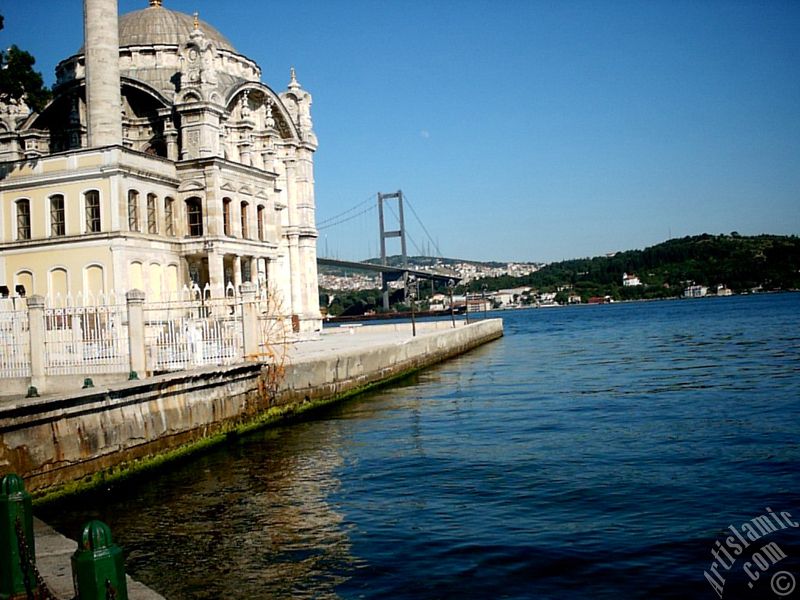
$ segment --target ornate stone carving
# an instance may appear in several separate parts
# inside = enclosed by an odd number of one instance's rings
[[[249,90],[245,90],[241,95],[240,100],[240,104],[241,116],[243,120],[250,118],[249,95]]]
[[[273,114],[272,108],[273,102],[271,98],[267,98],[266,103],[266,107],[265,128],[269,130],[274,129],[276,124]]]

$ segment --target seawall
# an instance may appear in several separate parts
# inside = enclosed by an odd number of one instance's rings
[[[445,321],[417,324],[417,337],[412,337],[410,324],[368,326],[327,330],[316,340],[289,344],[270,364],[252,363],[182,372],[60,395],[29,399],[19,398],[0,404],[0,473],[16,472],[25,478],[27,489],[40,496],[77,490],[168,460],[313,406],[332,401],[455,356],[504,335],[501,319],[491,319],[467,325]]]

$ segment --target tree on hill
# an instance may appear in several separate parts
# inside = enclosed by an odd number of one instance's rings
[[[479,291],[485,284],[489,290],[527,286],[543,291],[554,291],[569,285],[584,301],[593,296],[610,296],[616,299],[638,299],[680,296],[689,282],[712,287],[721,283],[736,292],[747,291],[760,286],[764,289],[800,289],[800,237],[775,235],[743,236],[737,234],[715,236],[707,234],[670,240],[645,249],[620,252],[612,256],[576,259],[552,263],[527,276],[490,278],[473,281],[468,287],[470,291]],[[626,287],[622,285],[623,273],[636,274],[642,282],[642,286]]]
[[[13,45],[6,50],[0,50],[0,103],[10,103],[22,100],[33,110],[39,113],[51,98],[51,92],[44,84],[42,75],[33,69],[35,58],[29,53]],[[4,26],[4,19],[0,14],[0,31]]]

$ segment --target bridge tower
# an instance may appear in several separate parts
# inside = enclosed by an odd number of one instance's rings
[[[401,245],[402,267],[407,267],[406,234],[404,222],[403,195],[401,189],[396,192],[386,194],[378,192],[378,206],[380,233],[381,264],[387,266],[386,239],[399,237]],[[399,229],[387,231],[384,216],[384,203],[390,200],[397,200],[398,206],[398,213]],[[386,311],[389,307],[389,293],[387,272],[381,274],[383,298],[383,306]]]

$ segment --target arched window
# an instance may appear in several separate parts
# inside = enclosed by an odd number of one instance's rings
[[[171,236],[175,236],[175,230],[174,223],[175,219],[174,210],[174,199],[170,197],[166,197],[164,200],[164,230],[166,235]]]
[[[50,232],[51,236],[61,236],[65,235],[65,217],[64,196],[60,194],[55,194],[50,197]]]
[[[149,193],[147,196],[147,223],[148,233],[158,233],[157,206],[156,204],[157,198],[155,194]]]
[[[21,199],[16,201],[16,227],[17,239],[24,240],[31,239],[31,223],[30,200],[26,199]]]
[[[241,226],[242,238],[249,239],[248,216],[248,202],[241,202]]]
[[[138,289],[144,292],[144,287],[143,266],[141,262],[137,261],[134,261],[130,263],[128,271],[128,285],[129,289]]]
[[[135,190],[129,190],[128,193],[127,209],[128,215],[128,226],[130,231],[139,231],[139,193]]]
[[[265,238],[264,235],[265,230],[264,227],[264,214],[265,210],[263,205],[258,205],[257,210],[257,227],[258,239],[263,242]]]
[[[167,265],[165,281],[166,288],[165,289],[168,299],[176,299],[179,287],[178,266],[174,264]]]
[[[85,231],[88,233],[101,232],[100,198],[99,191],[95,190],[90,190],[84,193],[85,217]]]
[[[230,198],[226,197],[223,200],[223,231],[225,236],[231,236],[231,204],[232,202]]]
[[[54,298],[60,295],[62,298],[66,297],[69,291],[68,280],[68,275],[66,269],[58,267],[60,268],[53,268],[49,273],[49,297]]]
[[[155,262],[148,265],[147,274],[148,279],[147,284],[147,288],[148,296],[154,301],[162,301],[163,276],[162,271],[162,266],[158,263]]]
[[[17,295],[23,297],[34,293],[34,282],[33,273],[26,270],[24,270],[17,273],[15,279],[15,291]]]
[[[193,197],[186,200],[186,206],[187,228],[189,237],[199,237],[203,235],[203,219],[201,198]]]
[[[85,267],[84,272],[84,293],[93,295],[96,297],[105,292],[104,273],[103,266],[95,264]]]

